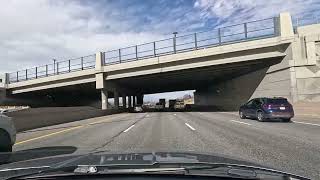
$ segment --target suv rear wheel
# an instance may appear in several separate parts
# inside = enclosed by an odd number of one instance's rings
[[[239,111],[239,116],[241,119],[245,119],[246,117],[243,112],[244,111]]]
[[[257,113],[257,117],[258,121],[263,122],[265,120],[264,113],[262,111],[258,111]]]

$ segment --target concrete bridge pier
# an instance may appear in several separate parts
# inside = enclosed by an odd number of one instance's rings
[[[115,109],[119,109],[119,92],[116,90],[114,90],[114,107]]]
[[[108,105],[108,91],[105,89],[101,89],[101,106],[102,110],[105,110],[109,108]]]
[[[132,99],[131,95],[129,96],[128,97],[128,108],[132,107]]]
[[[132,102],[134,103],[132,103],[133,107],[136,106],[136,96],[133,96]]]
[[[126,100],[126,95],[124,93],[122,96],[122,101],[123,109],[127,108],[127,106],[126,103],[127,105]]]
[[[143,94],[139,94],[138,96],[137,94],[137,103],[138,105],[142,105],[143,104],[143,100],[144,96]]]

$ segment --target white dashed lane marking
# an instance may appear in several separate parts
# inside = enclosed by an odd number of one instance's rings
[[[310,123],[305,122],[293,121],[294,123],[303,124],[315,126],[319,126],[320,128],[320,124],[316,124]]]
[[[187,123],[184,124],[192,130],[195,131],[196,129],[192,127],[192,126]]]
[[[130,127],[123,131],[125,133],[129,131],[129,130],[135,126],[136,125],[131,125]]]
[[[250,127],[251,124],[239,121],[235,120],[231,120],[229,121],[242,124],[249,125]]]

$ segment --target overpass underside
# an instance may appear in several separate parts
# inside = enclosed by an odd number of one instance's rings
[[[208,91],[213,86],[221,84],[257,71],[261,72],[258,79],[262,79],[265,75],[266,69],[275,64],[281,62],[282,57],[253,60],[244,62],[230,63],[212,66],[198,68],[194,68],[176,71],[159,73],[148,75],[137,76],[104,81],[106,85],[111,84],[119,89],[126,90],[125,92],[120,92],[119,96],[122,97],[122,95],[131,96],[158,93],[187,90],[196,90],[195,97],[197,100],[199,93]],[[66,86],[22,93],[8,95],[6,99],[7,104],[30,105],[34,107],[53,106],[73,106],[88,105],[96,107],[101,107],[101,94],[99,89],[96,89],[96,83],[93,82]],[[253,93],[258,84],[257,80],[254,82],[252,77],[247,77],[248,84],[252,84],[249,91],[245,91],[247,99]],[[108,94],[108,98],[114,98],[114,91],[110,90]],[[211,104],[205,104],[208,102],[196,101],[196,103],[203,105],[213,105]],[[232,96],[233,92],[230,92],[230,97]],[[242,86],[237,87],[241,88]]]

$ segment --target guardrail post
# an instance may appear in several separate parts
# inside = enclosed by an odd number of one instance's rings
[[[197,42],[197,33],[194,33],[194,44],[195,42],[194,46],[195,44],[195,49],[199,48],[198,47]]]
[[[81,70],[83,70],[84,69],[83,64],[83,57],[81,57]]]
[[[155,58],[156,56],[156,44],[157,43],[153,42],[154,55]]]
[[[56,73],[56,59],[53,59],[53,66],[54,76]]]
[[[244,23],[244,29],[245,39],[249,38],[248,37],[247,24],[248,23]]]
[[[71,60],[68,60],[68,71],[71,72]]]
[[[5,73],[4,75],[3,84],[5,85],[10,84],[11,80],[10,76],[11,74],[12,73],[8,74],[10,73]]]
[[[46,65],[46,76],[48,76],[48,65]]]
[[[176,37],[178,33],[177,32],[173,32],[174,37],[173,38],[173,50],[175,54],[176,52]]]
[[[26,81],[28,79],[27,70],[26,68]]]
[[[37,66],[35,70],[36,71],[35,75],[36,73],[36,80],[37,78]]]
[[[220,46],[222,42],[221,37],[221,30],[222,29],[218,28],[218,34],[219,44]]]
[[[19,82],[19,72],[18,70],[16,74],[17,76],[17,82]]]
[[[279,18],[277,17],[273,17],[273,23],[274,31],[274,35],[277,35],[275,36],[279,35]]]
[[[59,62],[57,62],[56,65],[56,72],[57,70],[56,74],[59,74]]]
[[[138,46],[136,45],[135,47],[136,59],[137,61],[138,59]]]
[[[119,61],[121,64],[121,49],[119,49]]]

